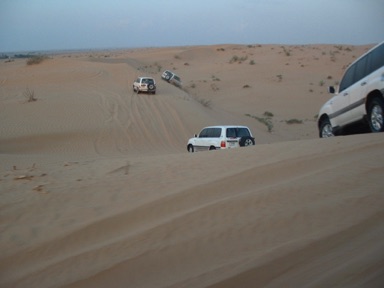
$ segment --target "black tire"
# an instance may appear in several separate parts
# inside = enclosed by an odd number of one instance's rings
[[[170,76],[167,75],[165,78],[168,82],[170,80]]]
[[[254,138],[253,138],[249,136],[245,136],[247,137],[242,137],[239,142],[240,147],[244,147],[248,146],[255,145],[255,143]]]
[[[322,119],[319,126],[319,137],[322,138],[327,138],[335,136],[332,126],[328,118],[324,118],[326,119]]]
[[[384,102],[383,98],[379,97],[376,97],[369,103],[367,117],[368,122],[369,126],[371,132],[375,133],[384,131]]]
[[[194,152],[194,148],[192,144],[189,144],[187,148],[188,152],[193,153]]]
[[[153,91],[155,87],[153,84],[149,84],[148,86],[148,90],[151,91]]]
[[[212,146],[210,146],[209,150],[216,150],[216,147]]]

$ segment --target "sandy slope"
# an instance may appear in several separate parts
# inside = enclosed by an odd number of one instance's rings
[[[384,249],[383,136],[368,134],[318,140],[315,117],[321,104],[329,97],[324,91],[326,85],[334,84],[345,66],[369,47],[255,45],[251,46],[219,45],[206,47],[179,47],[81,53],[55,56],[38,65],[28,66],[21,60],[0,65],[0,287],[336,287],[382,287],[384,282]],[[233,150],[187,154],[186,140],[205,125],[234,123],[248,125],[255,135],[258,146]],[[132,93],[131,83],[138,75],[151,75],[158,80],[158,94],[150,95]],[[177,70],[184,80],[184,91],[160,81],[160,72],[166,68]],[[272,112],[272,133],[252,116],[262,117],[265,111]],[[28,104],[23,94],[27,87],[35,92],[37,101]],[[301,124],[287,125],[289,119],[301,120]],[[242,59],[241,63],[231,61],[235,55]]]

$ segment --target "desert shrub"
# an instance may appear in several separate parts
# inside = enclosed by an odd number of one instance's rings
[[[284,52],[286,56],[290,56],[291,55],[291,51],[284,46],[282,46]]]
[[[269,115],[269,113],[270,113],[271,117],[267,116],[268,117],[259,117],[254,115],[246,114],[245,115],[245,116],[250,117],[257,120],[258,121],[266,126],[268,130],[268,132],[272,132],[273,127],[272,118],[273,114],[271,113],[269,112],[264,112],[264,115]]]
[[[279,82],[281,82],[283,77],[281,74],[275,76],[277,77]]]
[[[34,91],[29,89],[28,87],[24,92],[24,96],[26,97],[28,102],[32,102],[37,101],[37,98],[35,96]]]
[[[248,58],[248,56],[244,56],[240,58],[240,62],[243,62],[247,60]]]
[[[248,58],[248,56],[244,56],[240,57],[236,55],[235,55],[230,59],[229,63],[241,63],[247,60]]]
[[[302,120],[296,119],[292,119],[284,121],[288,124],[301,124],[304,122]]]
[[[255,65],[256,64],[254,60],[250,60],[249,64],[251,65]]]
[[[271,112],[267,111],[265,111],[263,115],[267,117],[269,117],[271,118],[275,115]]]
[[[239,61],[239,57],[236,55],[235,55],[230,59],[229,63],[239,62],[237,61]]]
[[[41,55],[37,55],[39,56],[33,56],[29,58],[28,57],[27,64],[28,65],[32,65],[39,64],[45,60],[46,58],[47,60],[47,56]]]
[[[209,100],[200,98],[199,97],[198,102],[204,106],[204,107],[211,108],[211,104],[212,106],[211,100]]]
[[[242,87],[244,88],[250,88],[250,85],[247,84]]]

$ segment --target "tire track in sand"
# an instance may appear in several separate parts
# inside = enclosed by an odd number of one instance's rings
[[[165,96],[141,94],[131,92],[126,95],[115,93],[108,91],[93,91],[99,95],[99,105],[103,111],[104,123],[94,143],[95,149],[99,155],[110,154],[112,145],[115,151],[122,154],[135,153],[169,151],[173,151],[180,148],[180,140],[175,141],[175,139],[184,139],[186,134],[182,122],[181,111],[177,111],[172,104],[173,99]],[[182,135],[182,137],[175,137],[175,135]]]

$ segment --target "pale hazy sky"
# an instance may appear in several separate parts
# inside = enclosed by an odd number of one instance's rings
[[[366,44],[377,43],[384,40],[384,0],[171,0],[0,0],[0,52],[48,50],[148,47],[201,45],[230,43],[239,44]]]

